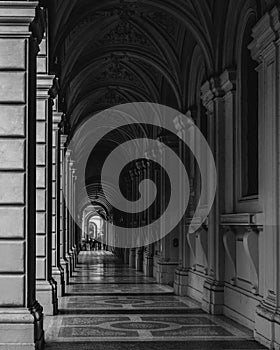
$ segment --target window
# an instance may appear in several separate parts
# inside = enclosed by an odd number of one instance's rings
[[[246,29],[242,45],[241,70],[241,181],[242,185],[241,189],[243,198],[245,197],[256,196],[258,193],[258,181],[259,183],[258,174],[258,74],[256,70],[257,64],[251,57],[251,54],[248,46],[252,39],[251,36],[251,26],[248,25]]]

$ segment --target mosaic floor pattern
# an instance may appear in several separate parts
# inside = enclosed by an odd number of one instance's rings
[[[46,333],[46,349],[55,350],[87,350],[98,349],[109,350],[114,349],[155,350],[218,349],[264,349],[255,342],[251,332],[224,317],[210,316],[201,311],[198,304],[187,298],[175,296],[172,289],[168,287],[157,285],[153,279],[144,277],[142,273],[137,272],[123,265],[110,253],[102,251],[100,252],[82,252],[79,258],[79,264],[69,286],[67,288],[67,295],[60,300],[60,312],[58,316],[46,319],[47,326]]]

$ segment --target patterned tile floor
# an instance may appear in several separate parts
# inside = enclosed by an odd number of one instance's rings
[[[60,300],[60,312],[58,316],[46,319],[46,349],[59,350],[89,350],[96,349],[109,350],[113,349],[118,350],[146,350],[227,349],[263,349],[253,339],[252,333],[248,330],[223,317],[209,316],[201,311],[198,304],[187,298],[178,297],[173,294],[173,290],[169,287],[157,285],[153,279],[144,277],[142,273],[137,272],[123,265],[110,253],[102,251],[100,252],[82,252],[79,257],[79,264],[67,290],[67,295]]]

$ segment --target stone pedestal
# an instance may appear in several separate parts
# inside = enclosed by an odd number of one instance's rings
[[[35,190],[36,176],[36,108],[36,56],[38,52],[38,45],[43,35],[43,25],[38,17],[36,20],[39,38],[35,38],[30,31],[30,25],[34,18],[37,2],[17,1],[0,1],[0,114],[1,118],[0,139],[0,152],[1,156],[0,169],[0,349],[7,350],[29,350],[42,349],[44,340],[42,307],[36,300],[35,279],[36,233],[36,194]],[[37,15],[41,14],[38,8]]]
[[[167,261],[159,260],[157,264],[156,281],[160,284],[169,285],[173,287],[174,281],[174,274],[175,270],[178,266],[178,262],[171,262]]]
[[[224,298],[224,284],[218,282],[211,279],[207,279],[204,284],[203,293],[202,305],[202,309],[208,313],[217,315],[222,314],[223,314]]]
[[[153,277],[153,257],[151,255],[147,254],[146,256],[145,254],[143,268],[145,276],[149,277]]]
[[[188,294],[188,271],[185,269],[181,268],[177,268],[176,270],[175,268],[174,279],[174,293],[177,295],[183,296],[187,296]]]

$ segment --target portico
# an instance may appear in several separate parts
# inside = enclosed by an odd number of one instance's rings
[[[95,305],[104,305],[115,296],[132,311],[135,307],[127,302],[136,295],[122,295],[129,292],[111,285],[111,294],[106,303],[99,294],[106,293],[105,283],[96,286],[90,282],[114,271],[112,279],[128,281],[135,290],[143,282],[151,293],[167,296],[166,302],[181,303],[199,313],[206,312],[203,320],[208,326],[211,320],[227,338],[231,320],[241,326],[246,345],[252,335],[261,345],[280,350],[280,331],[279,198],[279,81],[279,7],[277,1],[177,1],[109,1],[0,1],[0,298],[0,349],[43,349],[45,331],[51,322],[59,328],[64,321],[67,329],[61,331],[70,343],[74,333],[70,333],[71,317],[58,316],[59,310],[67,310],[74,293],[90,294]],[[87,148],[99,132],[100,112],[109,108],[136,102],[148,102],[167,106],[179,112],[172,116],[173,135],[158,127],[143,126],[115,127],[114,122],[89,155],[84,173],[81,165]],[[188,171],[190,193],[189,204],[184,216],[167,236],[161,236],[168,222],[148,228],[166,209],[169,198],[168,180],[163,166],[169,154],[167,149],[171,149],[184,163]],[[106,159],[118,147],[122,148],[116,163],[129,159],[119,179],[120,192],[131,202],[138,201],[141,182],[148,178],[154,182],[161,196],[157,197],[151,209],[136,215],[117,209],[117,190],[113,185],[115,167],[111,177],[101,181],[102,168]],[[202,171],[211,184],[214,169],[198,169],[197,161],[178,140],[192,137],[194,127],[199,128],[212,152],[217,172],[217,187],[214,204],[204,221],[207,203],[213,189],[209,186],[201,199]],[[162,237],[144,246],[114,246],[113,241],[106,242],[115,226],[128,228],[143,227],[143,234],[151,237]],[[153,147],[143,149],[143,157],[130,162],[132,149],[122,146],[129,140],[147,137],[154,140]],[[124,332],[131,340],[135,336],[141,343],[147,335],[159,342],[160,331],[135,330],[131,324]],[[151,316],[127,314],[119,322],[151,322],[154,328],[161,321],[156,312]],[[81,251],[83,241],[90,238],[90,223],[93,237],[105,244],[99,252]],[[181,328],[185,331],[182,341],[188,341],[189,316],[174,317],[172,330]],[[96,334],[112,331],[114,322],[106,313],[107,326],[95,325],[89,338],[94,343]],[[190,230],[193,215],[198,208],[201,214],[198,231]],[[141,294],[141,307],[150,304],[156,311],[158,301]],[[89,119],[94,127],[82,134],[80,128]],[[210,315],[226,316],[229,323],[221,324]],[[184,179],[178,171],[176,180],[184,189]],[[178,211],[184,206],[184,192],[178,200]],[[195,151],[203,147],[196,140],[192,140]],[[238,327],[235,323],[232,338],[239,337]],[[71,142],[75,135],[79,141],[71,148]],[[192,124],[187,124],[182,116],[187,116]],[[150,200],[152,194],[146,190],[145,196]],[[75,287],[75,282],[81,282],[81,288]],[[83,322],[75,315],[75,322]],[[49,321],[45,328],[44,317]]]

